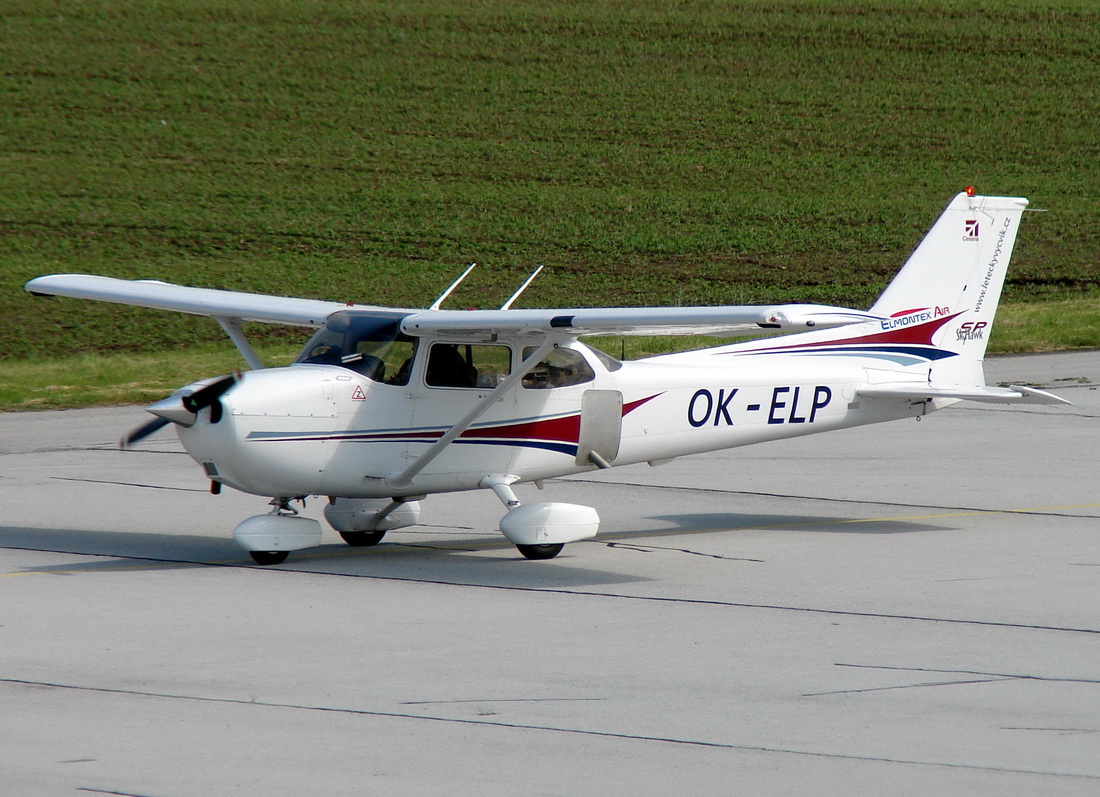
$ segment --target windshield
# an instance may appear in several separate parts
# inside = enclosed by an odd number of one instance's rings
[[[325,364],[345,367],[378,382],[403,386],[408,383],[417,339],[401,333],[398,326],[404,315],[372,312],[337,311],[328,317],[325,324],[309,341],[295,362],[306,364]]]

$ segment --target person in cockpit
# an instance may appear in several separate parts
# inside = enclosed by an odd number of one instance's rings
[[[426,372],[426,382],[429,386],[474,387],[477,383],[477,370],[466,361],[459,352],[456,344],[435,344],[431,347]]]

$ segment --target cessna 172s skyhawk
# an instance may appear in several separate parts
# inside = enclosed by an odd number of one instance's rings
[[[375,545],[388,530],[418,523],[420,500],[431,493],[492,489],[507,508],[499,529],[527,558],[552,558],[567,543],[594,537],[600,521],[594,508],[559,502],[520,503],[512,486],[617,465],[660,461],[691,454],[926,414],[961,401],[1069,403],[1032,388],[987,386],[981,365],[1026,198],[976,196],[970,188],[955,198],[869,312],[817,305],[511,310],[515,295],[499,310],[440,310],[447,293],[426,310],[381,308],[80,275],[53,275],[32,279],[25,288],[35,294],[94,299],[208,316],[217,319],[253,370],[186,386],[147,409],[157,417],[122,440],[128,446],[167,423],[175,424],[181,442],[219,492],[222,485],[273,499],[271,512],[242,521],[233,534],[261,565],[282,562],[290,551],[320,544],[320,523],[299,515],[290,503],[314,494],[330,498],[323,515],[350,545]],[[765,327],[797,333],[623,363],[577,340],[580,336],[702,333],[734,335]],[[265,369],[241,331],[243,321],[309,326],[317,330],[292,366]]]

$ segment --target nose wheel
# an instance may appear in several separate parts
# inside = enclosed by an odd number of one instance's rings
[[[531,545],[521,544],[517,544],[517,549],[525,558],[533,560],[544,560],[554,558],[562,551],[564,544],[535,544]]]
[[[274,565],[282,563],[287,559],[289,551],[262,551],[254,550],[249,552],[252,559],[259,565]]]
[[[320,525],[316,520],[301,517],[289,505],[290,498],[276,498],[271,502],[274,508],[269,514],[250,517],[234,528],[234,538],[239,545],[248,551],[254,562],[260,565],[276,565],[285,561],[290,551],[317,546],[321,543],[322,533]]]

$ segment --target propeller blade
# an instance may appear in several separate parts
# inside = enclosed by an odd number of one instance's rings
[[[219,399],[240,380],[240,372],[222,378],[190,394],[182,396],[174,395],[146,408],[158,417],[135,429],[121,439],[119,444],[122,449],[128,448],[171,422],[184,426],[189,426],[193,423],[198,412],[206,407],[211,407],[211,421],[215,423],[221,418],[222,408]]]
[[[235,373],[218,380],[200,389],[189,395],[182,397],[182,404],[189,411],[196,414],[202,409],[213,404],[238,381],[239,376]]]
[[[119,443],[119,447],[125,450],[168,424],[169,420],[158,417],[136,428],[122,438]]]

